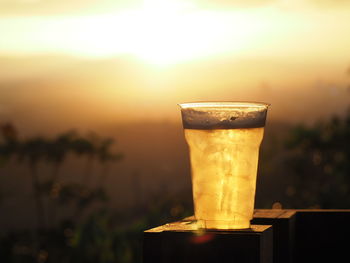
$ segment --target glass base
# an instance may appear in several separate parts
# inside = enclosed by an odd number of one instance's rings
[[[232,221],[216,220],[197,220],[197,224],[199,228],[208,229],[227,230],[231,229],[232,230],[245,229],[249,229],[250,227],[250,220],[236,220]]]

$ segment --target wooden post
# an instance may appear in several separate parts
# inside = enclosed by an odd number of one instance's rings
[[[270,210],[264,209],[258,209],[254,211],[254,217],[251,224],[273,225],[273,255],[273,263],[290,263],[294,262],[295,248],[295,234],[296,214],[296,210],[288,210],[274,209]]]
[[[251,230],[221,231],[203,231],[196,229],[193,217],[187,218],[181,221],[154,228],[144,232],[144,263],[162,263],[187,262],[191,263],[222,262],[245,262],[272,262],[304,263],[315,262],[319,263],[330,262],[349,262],[348,252],[350,247],[350,229],[348,225],[350,221],[350,210],[307,210],[303,209],[291,210],[263,210],[259,209],[255,211]]]
[[[322,263],[325,262],[350,262],[349,255],[350,247],[350,243],[349,239],[350,235],[350,230],[349,226],[350,220],[350,210],[296,210],[296,258],[295,262],[301,263],[312,262]]]
[[[218,262],[223,263],[229,262],[260,263],[272,263],[273,251],[273,231],[271,226],[267,225],[252,225],[251,229],[243,230],[209,230],[205,230],[197,229],[194,221],[185,220],[150,229],[144,232],[143,253],[143,262],[146,263],[206,263]]]

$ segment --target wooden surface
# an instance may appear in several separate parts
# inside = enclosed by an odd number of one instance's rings
[[[274,262],[306,263],[315,262],[319,263],[332,262],[350,262],[350,258],[349,254],[350,248],[350,226],[350,209],[292,209],[288,210],[255,210],[253,224],[273,224],[274,233]]]
[[[217,262],[224,263],[228,262],[259,263],[272,263],[272,252],[273,232],[271,226],[259,225],[253,225],[251,229],[241,230],[232,230],[226,231],[220,230],[215,230],[205,231],[197,228],[193,222],[188,220],[183,220],[151,229],[144,232],[143,253],[143,262],[146,263],[185,263],[189,262],[194,263],[208,263]]]
[[[294,262],[295,252],[295,233],[296,211],[292,210],[271,209],[269,210],[259,209],[254,211],[254,217],[251,223],[255,224],[272,225],[273,227],[273,263],[290,263]]]
[[[295,262],[301,263],[312,262],[322,263],[325,262],[350,262],[350,258],[349,254],[350,250],[350,210],[296,210],[296,231],[295,235],[296,239],[296,247]]]
[[[301,263],[350,262],[350,210],[306,210],[301,209],[291,210],[261,210],[257,209],[254,214],[252,230],[228,231],[203,231],[196,228],[193,216],[178,222],[168,224],[145,231],[144,236],[144,263],[185,262],[199,262],[203,263],[210,262],[272,262],[272,252],[273,254],[273,262]]]

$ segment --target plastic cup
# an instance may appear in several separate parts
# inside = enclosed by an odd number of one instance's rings
[[[255,196],[259,150],[263,137],[267,111],[269,104],[252,102],[195,102],[180,104],[185,138],[189,147],[195,217],[200,228],[211,229],[243,229],[250,228],[250,221],[253,216]]]

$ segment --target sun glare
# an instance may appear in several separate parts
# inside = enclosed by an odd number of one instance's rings
[[[194,6],[178,1],[169,1],[151,0],[146,2],[142,8],[133,10],[126,10],[116,15],[110,17],[110,22],[113,26],[109,27],[102,31],[103,25],[92,27],[97,31],[89,32],[100,37],[95,38],[96,43],[92,42],[92,45],[99,46],[101,41],[105,42],[105,47],[104,51],[108,53],[118,52],[129,53],[145,60],[150,63],[159,65],[170,64],[218,53],[228,50],[240,50],[251,39],[250,37],[258,32],[261,26],[256,19],[237,13],[236,14],[202,10],[198,9]]]
[[[185,60],[207,55],[208,53],[217,52],[215,42],[220,41],[226,29],[224,18],[219,15],[212,12],[206,12],[197,10],[194,6],[178,1],[170,1],[150,0],[145,2],[141,8],[135,9],[124,10],[118,13],[85,19],[83,22],[88,30],[79,34],[81,38],[78,42],[85,43],[84,47],[76,51],[89,55],[94,56],[117,54],[121,53],[134,55],[152,64],[163,65],[175,63]],[[90,39],[91,34],[94,38]]]
[[[98,57],[118,55],[130,55],[135,56],[151,64],[160,65],[167,65],[227,52],[238,52],[249,47],[263,31],[264,23],[259,14],[252,11],[248,13],[239,10],[233,11],[218,11],[200,8],[191,1],[186,2],[181,0],[146,0],[138,7],[121,9],[112,13],[106,14],[84,16],[50,17],[18,17],[2,19],[0,26],[12,25],[11,38],[7,37],[0,44],[0,48],[9,52],[25,53],[32,52],[60,52],[89,57]]]
[[[0,53],[8,55],[47,54],[67,54],[75,56],[89,57],[134,56],[150,64],[161,66],[175,64],[212,56],[249,57],[259,56],[272,57],[283,57],[316,58],[328,56],[332,58],[342,58],[350,45],[350,39],[345,33],[349,25],[348,13],[344,12],[318,12],[317,10],[305,12],[295,12],[287,6],[267,5],[262,7],[221,9],[211,9],[202,7],[198,1],[172,0],[145,0],[137,6],[121,6],[106,13],[101,14],[54,16],[5,16],[0,18],[0,30],[1,34]],[[333,47],[334,52],[328,53],[329,46]]]
[[[107,56],[121,54],[129,54],[135,56],[149,63],[157,65],[167,65],[224,52],[228,50],[235,51],[242,49],[250,40],[253,35],[258,33],[261,25],[254,17],[238,13],[203,10],[199,9],[195,6],[178,0],[174,1],[149,0],[144,2],[143,6],[137,9],[126,9],[114,14],[102,15],[90,17],[68,19],[65,33],[71,36],[63,41],[71,41],[71,45],[67,45],[67,51],[74,49],[74,53],[89,56]]]

